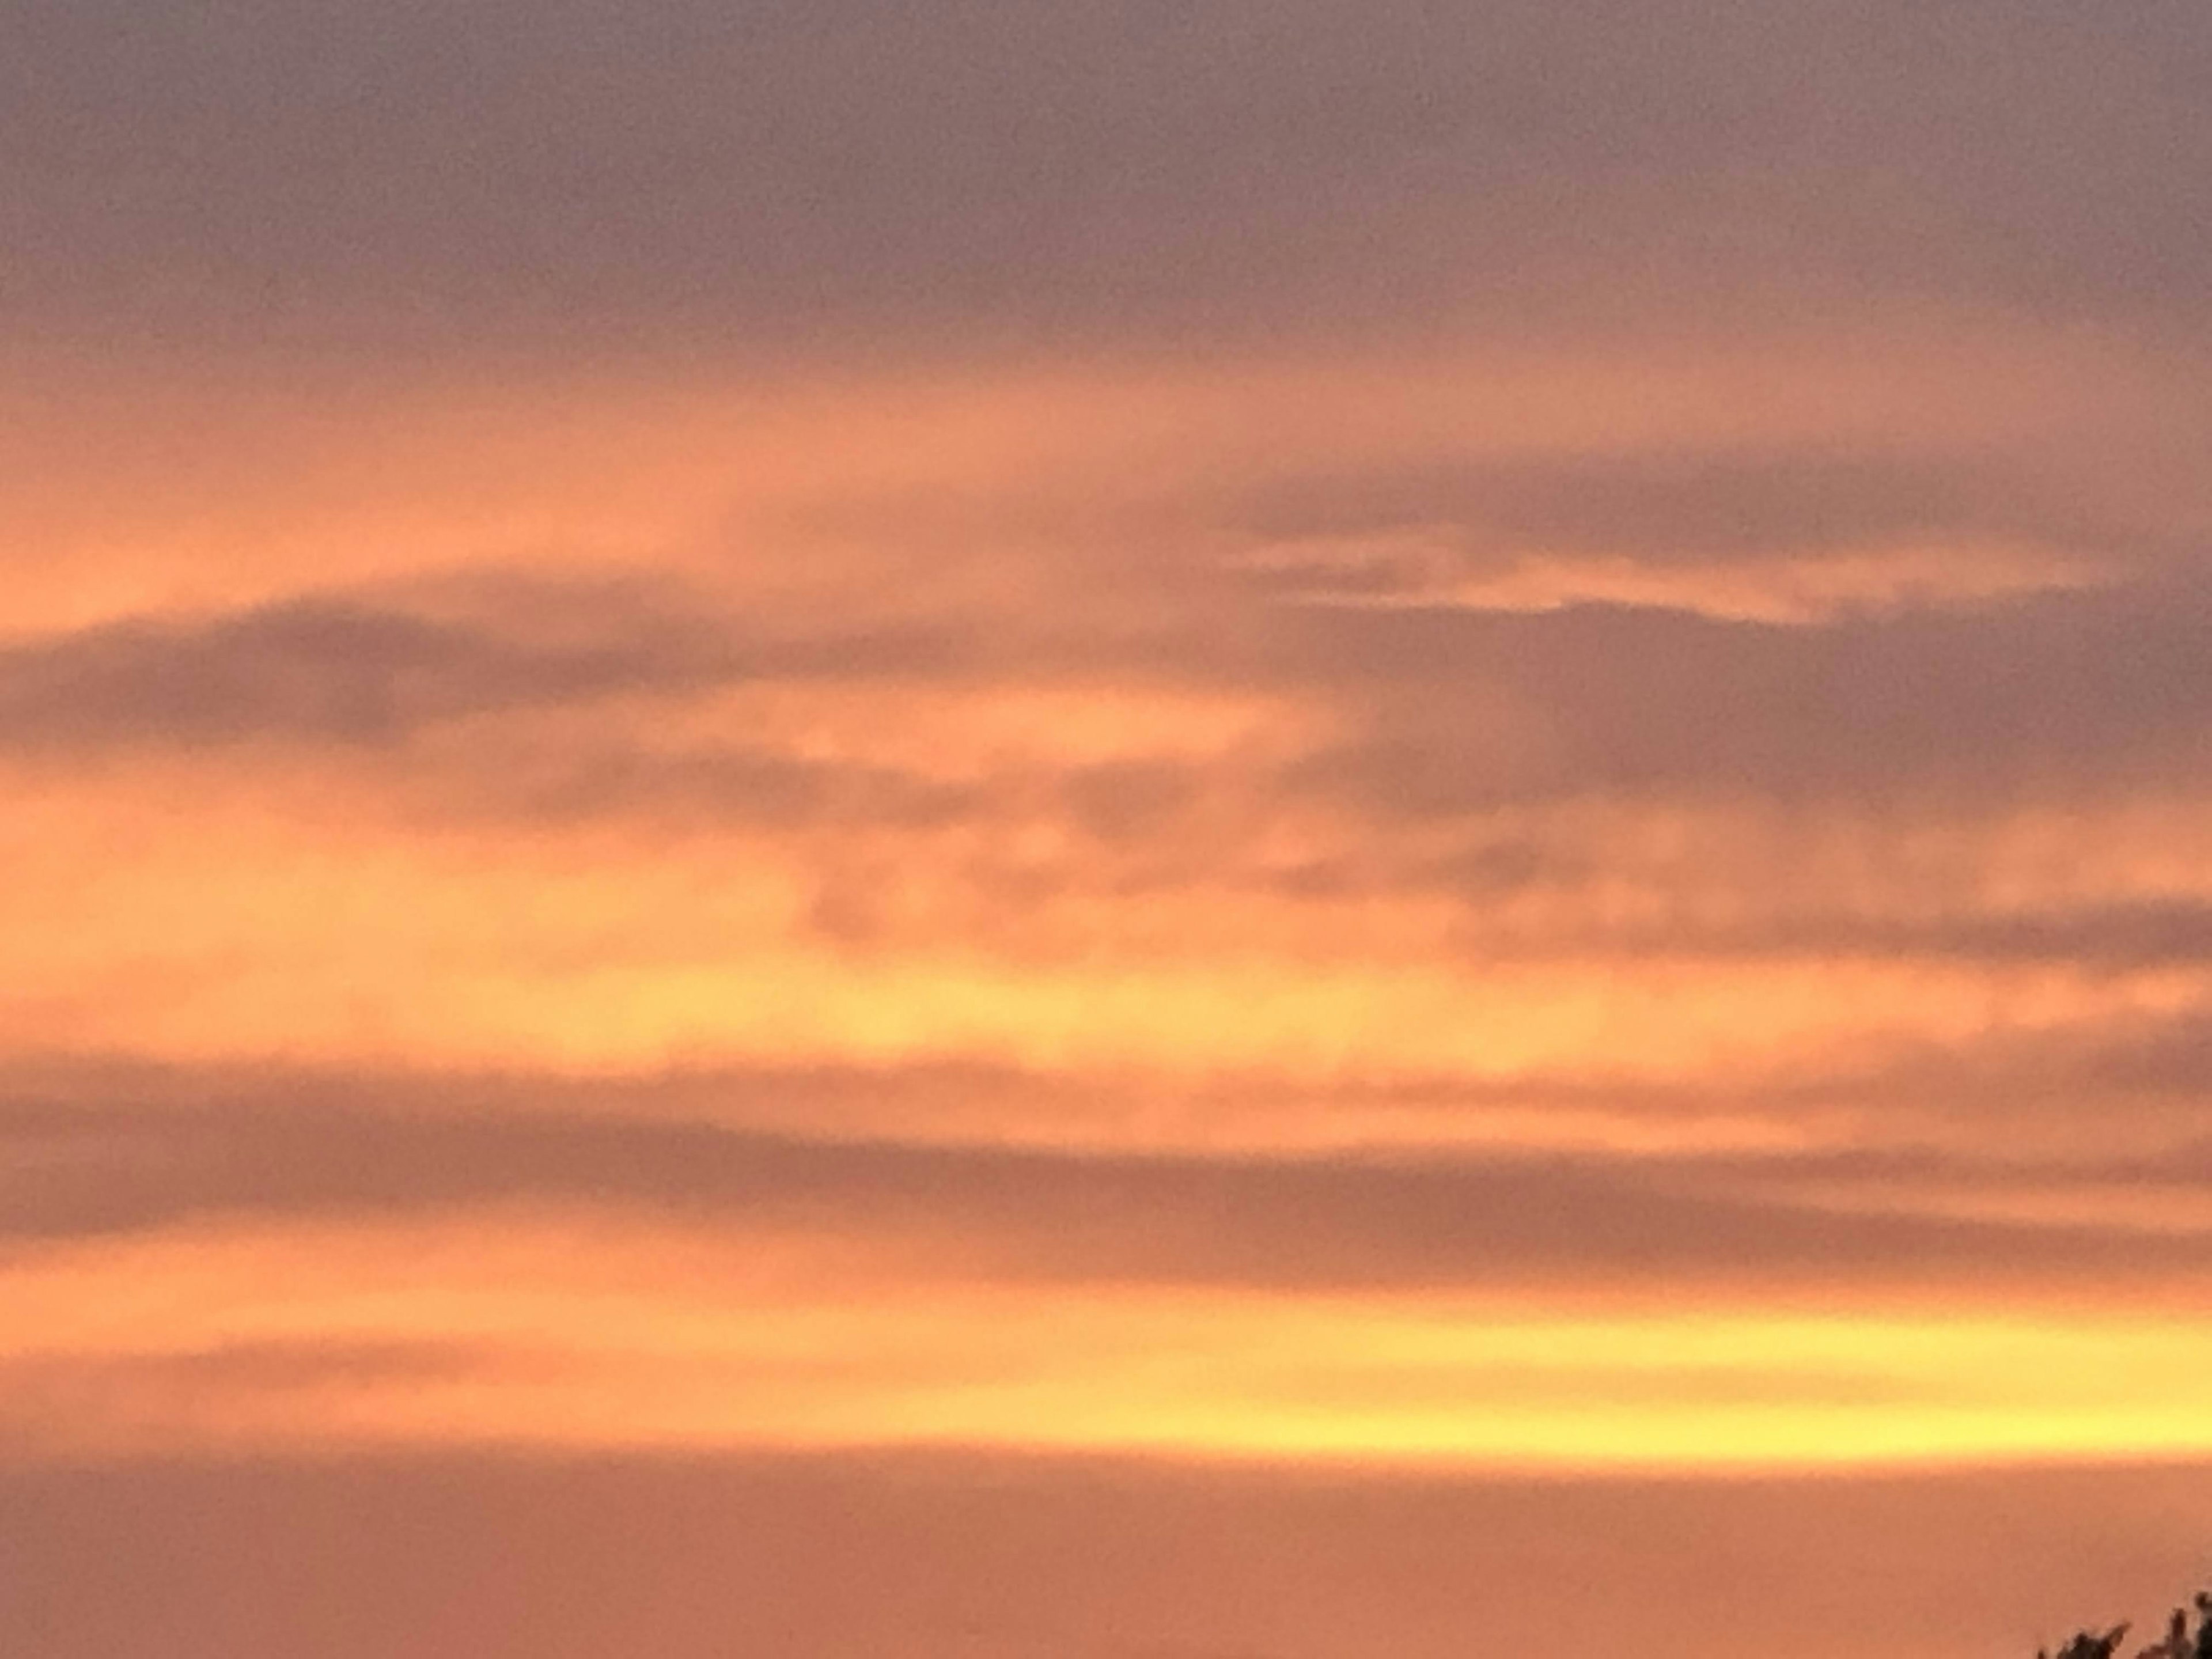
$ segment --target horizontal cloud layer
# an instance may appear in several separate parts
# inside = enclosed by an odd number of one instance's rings
[[[399,8],[366,20],[339,5],[28,7],[7,21],[4,142],[15,181],[0,234],[28,254],[14,289],[18,316],[327,337],[335,328],[463,338],[493,331],[574,343],[580,333],[848,336],[855,329],[1104,336],[1289,322],[1320,330],[1488,312],[1650,315],[1716,290],[1838,312],[1871,295],[2202,322],[2201,237],[2212,128],[2195,93],[2211,47],[2197,9],[2178,1],[2086,16],[2078,8],[1796,4],[1778,9],[1513,4],[1459,15],[1411,3],[1016,8],[978,2],[915,12],[866,0],[726,8],[665,0],[647,10]]]
[[[1549,1474],[2204,1455],[2212,948],[2212,592],[2202,7],[1338,5],[803,7],[95,4],[0,18],[0,149],[9,156],[0,575],[0,1313],[5,1461],[526,1444],[563,1452],[912,1446]],[[1227,1654],[1364,1653],[1232,1621],[1191,1640]]]

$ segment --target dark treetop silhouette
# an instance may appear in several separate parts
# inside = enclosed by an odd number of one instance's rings
[[[2172,1612],[2164,1638],[2138,1650],[2133,1659],[2212,1659],[2212,1593],[2198,1592],[2194,1598],[2198,1623],[2192,1637],[2188,1611],[2177,1607]],[[2116,1659],[2130,1625],[2122,1623],[2100,1632],[2087,1631],[2077,1633],[2060,1649],[2056,1659]],[[2053,1659],[2047,1650],[2039,1650],[2038,1659]]]

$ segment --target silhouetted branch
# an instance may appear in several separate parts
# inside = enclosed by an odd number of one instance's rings
[[[2165,1635],[2158,1641],[2137,1650],[2132,1659],[2212,1659],[2212,1592],[2198,1592],[2192,1600],[2197,1619],[2192,1633],[2189,1610],[2177,1607],[2171,1613]],[[2101,1631],[2084,1630],[2075,1634],[2057,1651],[2055,1659],[2118,1659],[2120,1646],[2131,1626],[2125,1621]],[[2048,1649],[2039,1649],[2037,1659],[2054,1659]]]

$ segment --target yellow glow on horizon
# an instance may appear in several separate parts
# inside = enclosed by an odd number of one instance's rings
[[[474,1442],[667,1449],[933,1445],[1506,1469],[1725,1472],[1975,1462],[2045,1462],[2212,1455],[2212,1328],[2185,1305],[2118,1309],[2048,1304],[1937,1310],[1857,1299],[1819,1314],[1748,1300],[1595,1307],[1441,1293],[1251,1293],[1223,1288],[981,1284],[900,1274],[896,1255],[856,1241],[614,1225],[587,1215],[434,1223],[204,1227],[123,1244],[47,1248],[0,1271],[0,1320],[24,1335],[0,1367],[0,1427],[36,1448],[94,1453],[153,1443],[258,1445]],[[61,1386],[76,1406],[64,1419],[39,1408]]]

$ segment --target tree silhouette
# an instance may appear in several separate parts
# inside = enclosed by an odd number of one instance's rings
[[[2199,1592],[2192,1598],[2197,1620],[2192,1634],[2189,1610],[2177,1607],[2171,1613],[2164,1638],[2136,1651],[2131,1659],[2212,1659],[2212,1592]],[[2074,1635],[2057,1653],[2055,1659],[2121,1659],[2122,1645],[2131,1626],[2124,1622],[2103,1630],[2084,1630]],[[2047,1649],[2039,1649],[2037,1659],[2054,1659]]]

